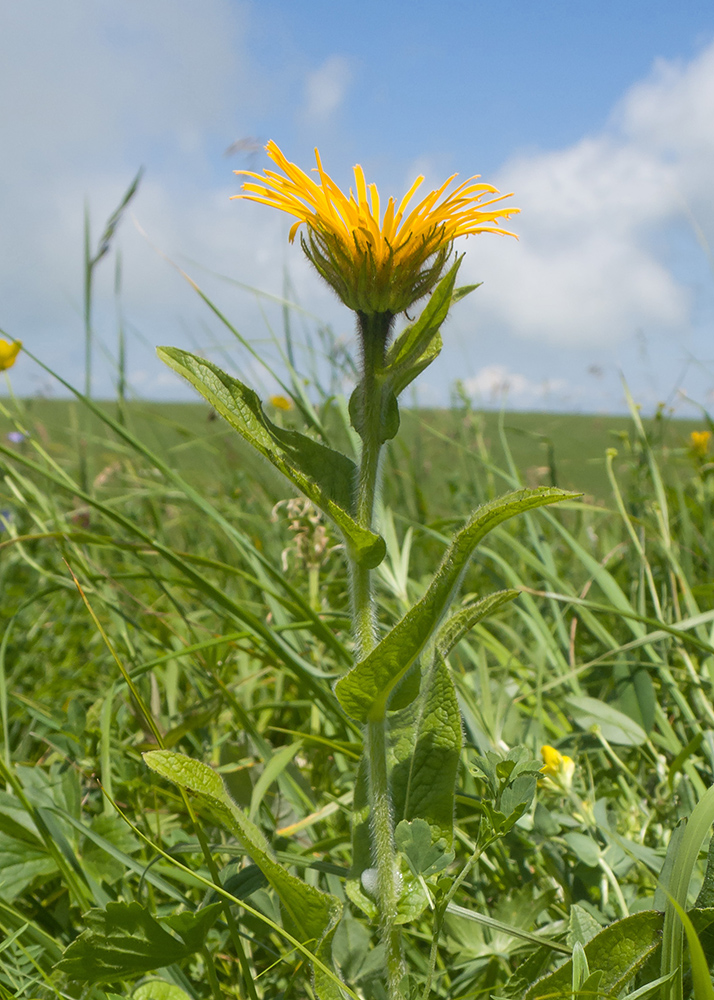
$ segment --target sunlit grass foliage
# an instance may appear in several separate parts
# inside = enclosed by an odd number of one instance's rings
[[[152,455],[140,411],[115,424],[112,406],[99,407],[91,435],[59,441],[35,415],[37,405],[6,401],[2,499],[0,698],[4,791],[0,796],[0,922],[6,934],[0,982],[7,996],[103,996],[105,989],[127,995],[149,975],[197,997],[208,995],[209,967],[225,992],[268,997],[293,990],[304,958],[263,921],[282,921],[258,871],[205,814],[200,821],[225,887],[254,910],[233,906],[242,956],[224,919],[218,919],[194,951],[171,928],[170,915],[206,907],[211,876],[184,801],[147,772],[140,753],[157,745],[148,713],[166,746],[213,764],[233,796],[271,840],[280,860],[340,897],[349,860],[350,812],[361,735],[338,710],[330,685],[349,661],[348,586],[338,540],[328,523],[284,504],[277,480],[218,437],[209,444],[221,460],[205,464],[206,409],[172,446]],[[668,843],[712,781],[712,485],[709,464],[674,427],[663,447],[664,417],[646,432],[635,412],[633,421],[619,420],[618,455],[602,456],[602,470],[612,469],[612,493],[566,510],[528,514],[495,530],[476,556],[463,587],[464,595],[515,587],[522,596],[461,639],[449,657],[464,719],[465,743],[458,780],[455,865],[470,854],[491,788],[480,760],[523,744],[539,762],[541,745],[553,745],[576,763],[570,788],[543,781],[525,815],[474,866],[444,917],[433,987],[438,996],[502,994],[512,970],[530,955],[543,968],[612,921],[664,904],[655,895]],[[463,406],[437,421],[411,415],[422,455],[394,446],[380,514],[389,553],[376,577],[383,620],[394,621],[419,597],[452,529],[476,506],[518,483],[524,471],[508,461],[509,432]],[[158,921],[141,935],[169,935],[163,968],[153,959],[124,978],[87,987],[55,968],[65,948],[86,927],[86,912],[116,900],[138,903]],[[359,995],[379,997],[380,961],[368,947],[374,930],[356,911],[341,922],[333,945],[337,966]],[[426,973],[432,928],[429,912],[407,932],[406,947],[416,983]],[[447,519],[444,486],[422,461],[430,453],[450,466]],[[641,976],[657,979],[660,960],[644,935]],[[339,425],[340,407],[325,401],[318,415]],[[106,634],[92,621],[72,574]],[[559,953],[537,944],[540,937],[564,946]]]
[[[167,347],[160,355],[216,406],[173,407],[128,402],[121,336],[117,401],[92,400],[92,276],[138,183],[136,179],[93,252],[87,226],[85,261],[85,391],[61,383],[70,401],[0,399],[0,998],[103,1000],[219,1000],[223,997],[422,1000],[710,997],[714,923],[714,797],[713,422],[679,425],[662,409],[646,423],[630,399],[630,417],[603,419],[478,413],[458,385],[449,411],[404,410],[400,437],[397,396],[440,352],[439,328],[451,306],[474,288],[455,288],[458,259],[439,279],[421,317],[389,344],[392,315],[360,316],[363,369],[322,330],[326,365],[297,372],[287,315],[280,391],[262,407],[256,393],[202,358]],[[256,352],[200,290],[196,289],[244,350]],[[15,343],[3,339],[7,369],[18,359]],[[358,385],[349,403],[340,388],[351,379]]]

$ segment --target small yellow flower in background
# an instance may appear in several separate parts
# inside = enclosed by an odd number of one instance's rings
[[[15,341],[9,342],[0,338],[0,371],[7,370],[13,366],[22,347],[22,341]]]
[[[244,194],[232,196],[262,203],[280,209],[297,219],[288,236],[292,243],[301,224],[307,227],[301,242],[304,252],[348,307],[365,315],[384,314],[397,315],[432,289],[441,276],[455,238],[485,232],[515,236],[499,227],[499,221],[521,211],[513,207],[493,207],[511,195],[489,198],[500,193],[491,184],[479,183],[476,175],[446,194],[455,174],[408,211],[408,205],[425,178],[419,175],[397,207],[391,196],[382,216],[376,184],[367,185],[361,165],[354,166],[356,193],[345,194],[322,168],[319,152],[315,150],[319,184],[287,159],[272,140],[265,148],[269,156],[284,174],[266,169],[263,175],[248,171],[234,171],[253,179],[243,183]]]
[[[568,755],[563,755],[556,749],[549,745],[543,745],[540,750],[545,765],[540,770],[544,775],[541,784],[554,790],[567,793],[571,790],[575,767],[575,762]]]
[[[290,411],[293,407],[292,401],[281,395],[274,395],[269,397],[270,403],[277,409],[284,411]]]
[[[710,440],[712,436],[711,431],[693,431],[690,435],[690,451],[698,458],[705,458],[708,452]]]

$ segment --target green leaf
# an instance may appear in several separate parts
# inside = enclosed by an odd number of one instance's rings
[[[574,996],[583,1000],[591,1000],[602,996],[600,985],[603,975],[602,970],[597,970],[589,975],[581,984]]]
[[[695,908],[709,908],[714,906],[714,836],[711,837],[708,849],[707,864],[703,882],[695,903]]]
[[[599,933],[602,928],[600,923],[596,920],[588,910],[576,903],[573,903],[570,910],[568,935],[567,940],[568,944],[572,947],[577,941],[584,946],[594,937]]]
[[[551,949],[541,946],[534,951],[522,964],[517,967],[504,986],[500,988],[498,995],[492,995],[492,1000],[522,1000],[526,989],[534,982],[540,978],[552,959]]]
[[[546,937],[542,934],[525,930],[521,927],[498,920],[486,914],[468,909],[451,902],[446,905],[446,912],[460,918],[471,921],[495,931],[540,946],[544,946],[557,953],[571,955],[571,949],[560,942]],[[519,993],[519,1000],[523,1000],[522,995]]]
[[[471,769],[476,777],[485,778],[492,798],[500,810],[507,815],[519,804],[529,804],[533,797],[534,787],[533,783],[540,774],[541,763],[533,758],[528,748],[518,745],[511,748],[505,756],[495,751],[489,751],[484,755],[474,754]]]
[[[590,973],[603,972],[598,988],[601,994],[617,996],[659,946],[663,919],[662,914],[656,911],[642,911],[614,923],[601,931],[583,947]],[[523,995],[524,1000],[571,1000],[573,984],[573,962],[571,958],[556,971],[532,984]]]
[[[460,257],[439,283],[418,319],[397,337],[387,353],[383,375],[395,396],[399,395],[404,389],[438,354],[441,348],[441,337],[435,344],[435,340],[439,335],[439,329],[446,318],[454,295],[454,285],[461,262]]]
[[[535,776],[527,775],[519,775],[505,787],[501,795],[499,810],[509,819],[514,813],[518,812],[517,820],[531,804],[535,794],[537,781]]]
[[[443,341],[440,333],[437,329],[426,347],[419,356],[417,360],[390,375],[389,383],[393,396],[397,397],[428,367],[432,364],[441,353],[443,346]]]
[[[682,842],[686,827],[686,819],[681,818],[671,831],[666,853],[653,899],[653,909],[664,910],[667,902],[667,893],[670,887],[676,859],[680,858]]]
[[[655,996],[660,997],[659,989],[662,985],[670,983],[675,973],[669,975],[660,977],[645,984],[634,991],[625,995],[621,1000],[645,1000],[650,997]]]
[[[57,874],[57,862],[38,839],[34,835],[8,820],[3,824],[14,831],[12,836],[0,830],[0,895],[4,901],[11,902],[33,884],[38,885]]]
[[[679,1000],[682,996],[682,925],[673,906],[673,900],[685,909],[692,876],[704,839],[710,834],[714,817],[714,786],[707,789],[693,810],[684,827],[672,863],[671,869],[667,872],[671,846],[668,850],[660,883],[667,899],[664,922],[662,945],[661,975],[668,976],[674,971],[675,974],[662,991],[663,1000]]]
[[[439,629],[436,638],[436,648],[442,656],[446,657],[456,644],[478,623],[518,596],[519,590],[511,589],[497,592],[468,605],[451,615]]]
[[[345,891],[349,899],[372,920],[378,919],[378,911],[369,884],[376,876],[376,870],[372,869],[370,810],[366,761],[364,756],[361,761],[355,785],[352,811],[353,821],[352,843],[353,847],[353,862],[345,884]],[[418,918],[429,903],[422,885],[414,876],[405,860],[401,866],[402,885],[397,907],[396,924],[409,923]]]
[[[596,842],[589,836],[575,832],[565,834],[563,838],[580,862],[591,868],[598,867],[600,855],[600,850]]]
[[[565,700],[573,712],[573,720],[583,729],[587,731],[597,727],[608,742],[618,745],[631,746],[639,746],[646,742],[647,736],[642,727],[621,712],[609,705],[597,699],[585,696],[570,696]]]
[[[176,348],[160,347],[157,352],[160,359],[188,380],[253,448],[266,458],[321,510],[330,517],[343,534],[355,559],[369,567],[379,565],[386,551],[384,541],[377,535],[360,527],[351,516],[356,467],[348,457],[296,431],[280,428],[267,417],[256,393],[209,361]]]
[[[274,858],[270,848],[262,833],[230,798],[220,776],[208,765],[171,751],[158,750],[144,753],[144,760],[152,770],[183,788],[194,793],[211,807],[227,828],[231,830],[275,891],[297,937],[303,942],[314,942],[313,952],[324,961],[328,960],[330,942],[342,911],[342,905],[337,898],[305,883],[285,870]],[[320,969],[315,968],[315,984],[318,995],[328,1000],[340,996],[338,988]]]
[[[92,909],[84,917],[86,928],[78,938],[68,946],[57,968],[74,981],[90,983],[109,983],[149,972],[180,961],[192,954],[192,950],[184,943],[171,936],[140,903],[109,902],[105,909]]]
[[[105,880],[111,883],[115,882],[125,874],[126,866],[116,857],[109,854],[95,841],[85,838],[82,848],[82,862],[86,871],[97,881]],[[92,819],[90,826],[93,833],[112,844],[117,850],[129,855],[139,849],[139,844],[127,825],[120,817],[110,814],[100,814]]]
[[[190,1000],[188,994],[178,986],[166,982],[162,980],[153,980],[139,986],[132,994],[132,1000]]]
[[[455,786],[462,744],[461,717],[453,681],[443,659],[438,658],[424,686],[424,693],[418,700],[390,720],[389,744],[390,776],[395,821],[423,819],[430,825],[432,842],[443,841],[447,852],[452,849]]]
[[[694,1000],[714,1000],[714,992],[707,962],[703,949],[693,925],[685,910],[670,896],[669,900],[683,925],[689,948],[694,994]]]
[[[397,848],[407,859],[412,870],[415,875],[428,876],[448,866],[454,858],[453,852],[445,852],[443,840],[433,844],[431,830],[428,823],[422,819],[416,819],[410,822],[403,820],[395,827],[395,843]]]
[[[382,397],[381,404],[382,408],[380,424],[379,443],[382,444],[395,437],[399,430],[400,422],[400,417],[397,399],[393,391],[385,384],[381,386]],[[363,384],[359,383],[351,394],[348,406],[348,410],[352,426],[363,439],[365,430],[364,421]]]
[[[468,295],[482,285],[484,283],[480,282],[479,283],[463,286],[454,289],[452,297],[452,305],[456,303]]]
[[[453,838],[454,791],[462,742],[461,718],[452,679],[443,661],[439,660],[433,671],[433,679],[425,684],[423,696],[390,719],[388,759],[394,816],[405,837],[412,821],[417,822],[417,837],[422,837],[425,846],[439,845],[430,864],[450,855]],[[348,897],[373,920],[377,915],[375,904],[362,885],[362,876],[372,865],[369,797],[365,762],[363,757],[355,786],[353,806],[353,864],[345,887]],[[405,867],[403,891],[398,904],[398,922],[403,923],[416,919],[429,903],[423,888]],[[407,859],[413,861],[408,851],[404,853]]]
[[[542,487],[534,490],[519,490],[485,504],[474,513],[466,525],[453,539],[431,584],[420,601],[413,606],[372,652],[337,682],[335,692],[343,708],[351,717],[360,722],[383,717],[391,691],[416,660],[437,628],[455,594],[474,549],[488,532],[516,514],[542,506],[574,498],[580,495],[553,488]]]
[[[649,734],[653,727],[656,711],[656,692],[649,669],[642,664],[625,662],[615,664],[613,678],[616,682],[615,696],[611,699],[614,706],[638,723]]]
[[[573,992],[580,990],[583,984],[589,976],[589,967],[586,955],[583,946],[577,942],[574,946],[571,962]]]
[[[165,917],[163,922],[182,938],[187,948],[194,952],[201,948],[209,931],[219,916],[223,908],[222,903],[218,902],[204,907],[194,912],[187,911]]]
[[[670,792],[673,791],[673,784],[675,776],[682,768],[691,755],[697,752],[703,741],[705,735],[700,730],[685,747],[675,756],[669,769],[667,781]]]
[[[345,979],[353,984],[358,982],[370,952],[370,933],[363,923],[349,916],[345,916],[340,923],[335,934],[333,945],[333,955],[340,968]]]
[[[258,866],[252,863],[242,868],[243,860],[239,859],[228,864],[220,873],[221,883],[224,889],[238,899],[246,899],[259,889],[268,885],[267,879]],[[209,903],[219,898],[215,890],[214,890],[208,892],[205,902]]]

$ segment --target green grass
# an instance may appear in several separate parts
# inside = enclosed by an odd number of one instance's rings
[[[139,904],[157,921],[203,905],[212,876],[198,838],[204,833],[224,883],[240,896],[242,851],[206,809],[195,827],[176,789],[148,773],[140,753],[157,745],[149,715],[166,745],[219,768],[235,800],[252,814],[282,860],[340,898],[351,853],[350,802],[362,737],[337,706],[331,685],[349,662],[348,586],[338,538],[328,524],[316,580],[297,541],[319,542],[309,518],[270,509],[292,492],[200,405],[129,404],[125,420],[135,445],[70,402],[35,400],[10,405],[0,432],[19,425],[30,433],[26,442],[3,445],[0,509],[7,512],[0,551],[0,753],[5,791],[0,791],[0,924],[7,938],[0,956],[0,986],[6,995],[28,998],[128,996],[148,975],[141,971],[86,985],[55,967],[62,952],[87,926],[86,912],[116,901]],[[534,756],[548,742],[577,761],[573,799],[543,787],[527,819],[492,847],[464,880],[440,934],[433,995],[451,999],[499,994],[512,971],[529,956],[545,970],[550,959],[527,936],[534,933],[569,944],[626,915],[657,905],[657,876],[673,831],[711,784],[714,705],[712,478],[686,451],[688,432],[702,425],[659,420],[640,427],[629,419],[513,414],[484,414],[464,410],[405,414],[403,435],[389,450],[382,519],[390,551],[377,580],[381,621],[391,625],[420,596],[450,533],[476,505],[522,481],[550,482],[583,488],[596,502],[528,515],[495,530],[480,549],[464,582],[464,594],[517,586],[522,596],[464,638],[448,658],[463,710],[466,742],[458,781],[456,866],[468,858],[489,793],[476,757],[523,743]],[[280,936],[281,917],[272,894],[255,882],[243,908],[237,901],[210,929],[203,947],[150,973],[194,996],[304,997],[303,958]],[[379,955],[370,950],[375,929],[354,909],[338,931],[333,952],[343,975],[366,1000],[380,1000]],[[407,953],[418,988],[424,981],[432,929],[429,911],[406,932]],[[615,443],[621,511],[607,476],[604,451]],[[640,984],[659,976],[659,955],[648,953],[638,974]],[[692,904],[705,870],[696,860]],[[340,433],[336,412],[330,406],[321,415]],[[499,929],[478,922],[479,914],[500,921]],[[116,660],[134,680],[132,697]],[[316,584],[316,607],[303,599]],[[112,652],[88,612],[95,612]],[[696,925],[707,946],[706,919]]]
[[[403,411],[401,434],[392,449],[396,462],[428,481],[431,501],[439,515],[448,513],[454,491],[460,489],[476,447],[498,467],[505,465],[503,434],[513,460],[527,485],[552,484],[553,479],[562,488],[577,489],[600,501],[611,494],[603,457],[607,448],[616,446],[623,453],[620,468],[627,469],[628,416],[479,411],[459,409]],[[152,450],[167,456],[193,481],[202,481],[208,474],[210,487],[227,482],[238,465],[279,494],[280,477],[255,458],[251,450],[203,403],[171,403],[127,402],[122,409],[134,433]],[[100,420],[82,414],[81,404],[67,400],[31,399],[23,404],[39,438],[61,449],[78,449],[82,440],[97,442],[95,461],[109,466],[117,455],[108,447]],[[675,461],[685,455],[690,432],[704,428],[703,421],[658,417],[642,421],[650,437]],[[103,402],[105,412],[116,417],[118,410],[114,402]],[[11,430],[11,423],[0,415],[0,436]],[[296,418],[288,413],[284,421],[289,427]]]

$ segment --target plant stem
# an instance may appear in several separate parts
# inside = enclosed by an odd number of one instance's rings
[[[366,751],[370,783],[373,856],[377,872],[377,899],[380,918],[380,933],[386,949],[387,993],[389,1000],[397,1000],[401,995],[400,985],[404,972],[400,931],[395,922],[398,899],[398,867],[394,839],[387,755],[387,720],[384,711],[380,716],[370,720],[367,726]],[[362,345],[363,372],[359,390],[359,431],[363,441],[356,500],[356,519],[362,527],[372,530],[378,481],[384,411],[384,403],[378,371],[383,367],[387,340],[392,321],[390,314],[371,316],[358,314]],[[376,645],[374,600],[371,585],[371,570],[352,562],[352,609],[357,658],[364,658]]]

